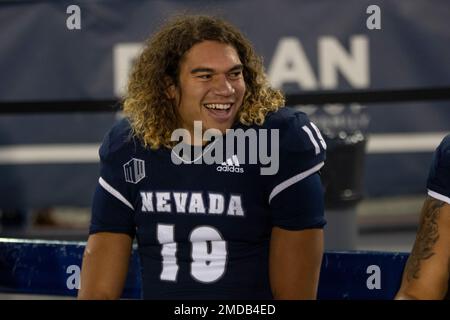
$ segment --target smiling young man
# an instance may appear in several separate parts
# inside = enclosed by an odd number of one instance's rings
[[[203,129],[218,129],[223,132],[232,127],[244,97],[246,87],[243,75],[243,66],[235,49],[227,44],[209,40],[194,45],[186,54],[180,66],[179,88],[172,84],[169,89],[171,98],[178,103],[178,113],[181,120],[181,126],[188,129],[194,135],[193,121],[202,121]]]
[[[90,233],[83,260],[79,299],[115,299],[121,296],[126,277],[133,239],[137,239],[140,258],[144,299],[316,299],[323,248],[323,192],[318,172],[324,163],[326,146],[318,130],[304,114],[282,106],[284,102],[282,94],[268,85],[261,62],[247,39],[235,28],[221,19],[203,16],[184,16],[169,22],[148,41],[132,72],[124,105],[125,118],[108,133],[100,149],[101,167],[100,176],[93,203]],[[195,122],[202,124],[202,130],[216,129],[226,138],[230,129],[249,131],[274,130],[279,141],[268,145],[271,153],[279,153],[279,169],[275,174],[263,175],[260,170],[262,163],[249,164],[236,153],[228,154],[220,164],[196,164],[191,158],[175,165],[171,156],[175,142],[171,140],[173,132],[181,128],[195,136]],[[262,134],[258,141],[246,141],[245,146],[259,153],[265,148]],[[198,146],[203,153],[216,142],[201,141]]]

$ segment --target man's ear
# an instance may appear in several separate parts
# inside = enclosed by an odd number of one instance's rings
[[[165,81],[165,86],[166,88],[165,93],[168,98],[172,100],[175,100],[177,97],[177,88],[174,82],[168,77],[166,77],[164,81]]]

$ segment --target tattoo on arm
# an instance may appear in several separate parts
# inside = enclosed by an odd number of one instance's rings
[[[408,281],[419,278],[420,266],[421,261],[428,259],[434,255],[433,249],[435,244],[439,238],[439,233],[437,220],[440,214],[440,210],[444,203],[445,202],[429,197],[428,196],[422,208],[422,212],[420,224],[415,243],[411,254],[407,262],[405,270],[406,276]]]

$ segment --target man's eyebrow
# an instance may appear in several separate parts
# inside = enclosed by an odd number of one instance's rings
[[[245,68],[244,67],[242,64],[239,64],[234,66],[227,72],[241,71]]]
[[[214,69],[203,67],[198,67],[200,68],[196,68],[192,69],[190,73],[192,74],[199,73],[207,72],[211,73],[214,72]]]
[[[192,69],[190,73],[192,74],[201,73],[214,73],[215,71],[214,69],[205,67],[200,67]],[[227,71],[228,72],[239,71],[244,69],[242,68],[244,68],[242,64],[238,64],[234,66]]]

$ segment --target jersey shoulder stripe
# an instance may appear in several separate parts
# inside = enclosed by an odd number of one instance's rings
[[[310,153],[314,156],[318,156],[321,163],[325,158],[325,154],[326,144],[319,130],[315,124],[311,122],[306,114],[302,112],[289,107],[283,107],[275,112],[271,112],[266,116],[266,120],[263,125],[263,128],[270,129],[279,129],[279,143],[281,151],[286,151],[290,153]]]

